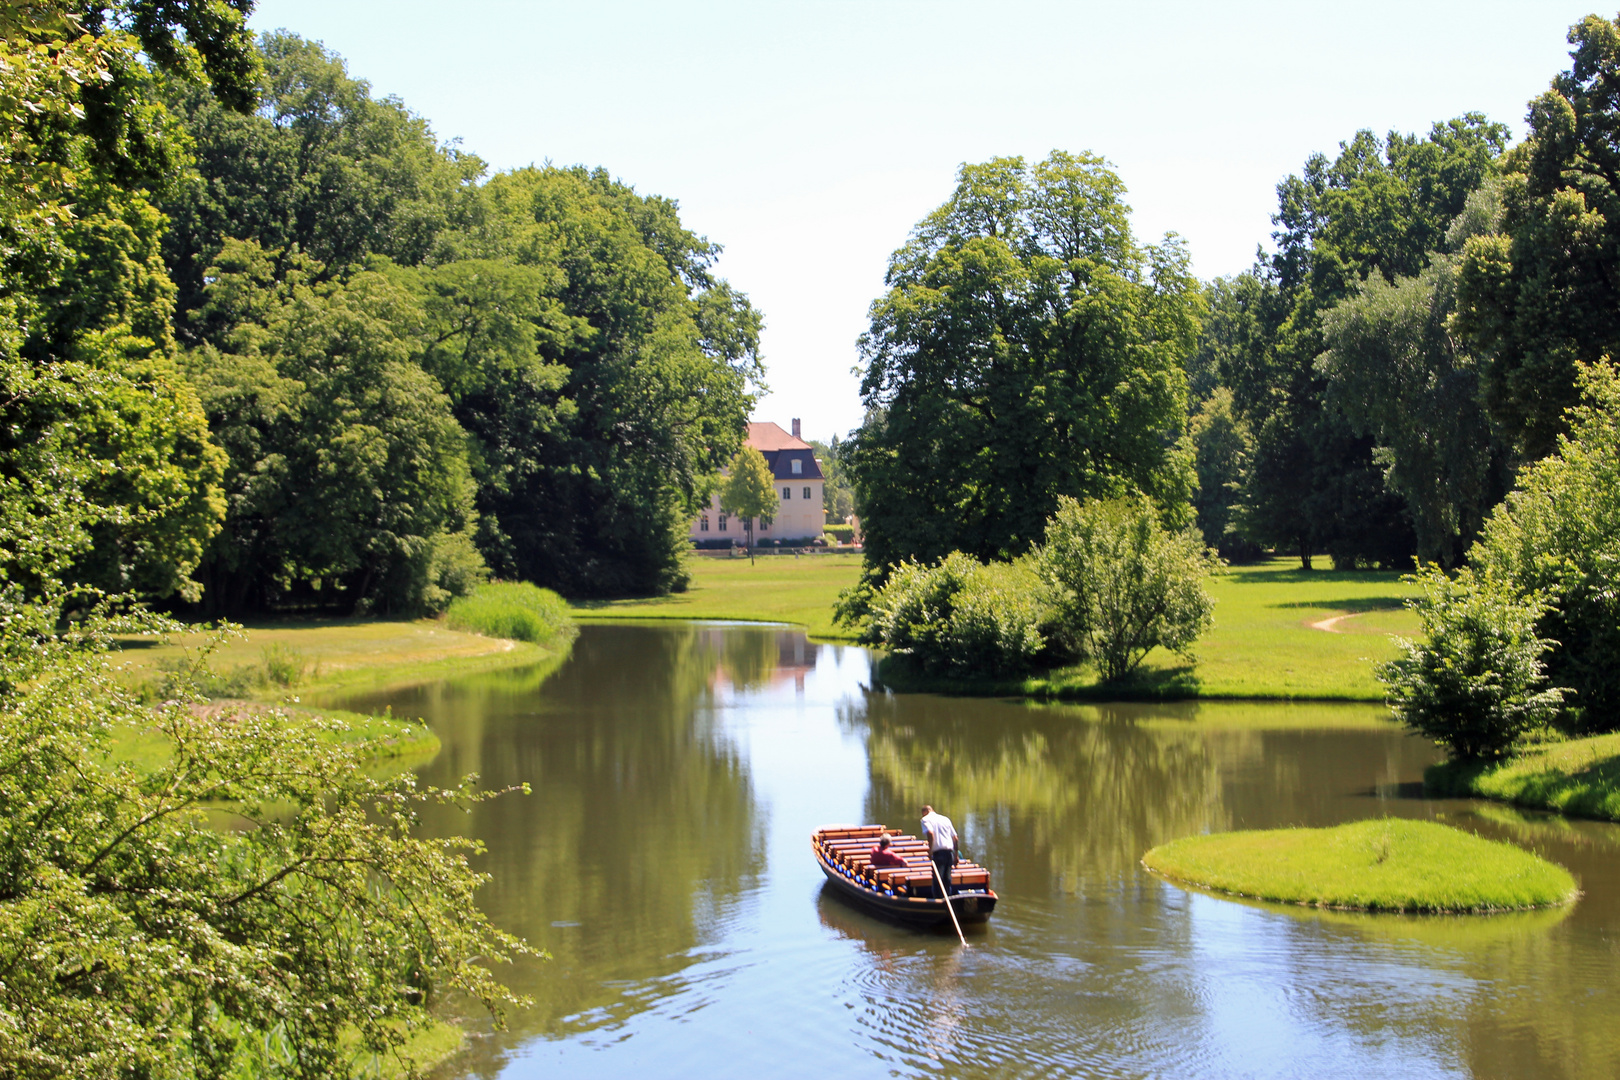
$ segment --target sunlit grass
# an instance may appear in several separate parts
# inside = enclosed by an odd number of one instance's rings
[[[1484,912],[1544,907],[1570,903],[1579,892],[1569,871],[1510,844],[1489,840],[1434,822],[1382,818],[1321,829],[1257,830],[1188,837],[1153,848],[1143,858],[1144,866],[1173,880],[1221,892],[1277,902],[1376,911],[1433,912]]]
[[[388,715],[377,716],[336,709],[316,709],[294,704],[271,705],[245,701],[226,701],[198,707],[228,715],[234,710],[262,711],[273,707],[284,712],[293,723],[312,718],[340,721],[338,725],[321,725],[317,737],[329,743],[360,748],[368,760],[432,758],[440,750],[440,739],[421,720],[409,720]],[[110,749],[113,760],[128,762],[144,769],[156,768],[169,760],[169,741],[154,728],[120,728],[111,740]]]
[[[861,556],[850,552],[797,556],[761,555],[752,564],[745,558],[694,556],[687,561],[693,581],[685,592],[659,598],[574,602],[571,613],[582,619],[627,618],[730,620],[778,622],[803,626],[812,637],[828,640],[854,640],[857,631],[832,624],[832,609],[839,592],[855,584],[861,574]]]
[[[1549,744],[1501,762],[1447,762],[1431,767],[1425,774],[1425,786],[1434,794],[1490,798],[1524,806],[1603,820],[1620,821],[1620,732]]]

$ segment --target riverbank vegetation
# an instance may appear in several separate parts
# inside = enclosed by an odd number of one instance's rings
[[[525,582],[489,583],[479,586],[472,594],[453,601],[446,614],[446,623],[452,630],[461,630],[493,638],[525,642],[550,647],[563,643],[575,633],[566,602],[554,592]]]
[[[1620,734],[1610,733],[1526,747],[1505,760],[1454,759],[1430,767],[1425,773],[1425,791],[1436,796],[1488,798],[1517,805],[1599,820],[1620,821]]]
[[[1476,913],[1547,907],[1572,903],[1580,892],[1568,871],[1514,845],[1487,840],[1435,822],[1382,818],[1319,829],[1252,830],[1189,837],[1157,846],[1143,856],[1143,865],[1177,882],[1256,899],[1321,907],[1395,912]]]

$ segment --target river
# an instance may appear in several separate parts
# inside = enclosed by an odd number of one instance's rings
[[[1423,799],[1420,774],[1437,753],[1370,706],[1233,703],[1050,706],[874,692],[866,650],[813,643],[792,629],[719,624],[588,624],[561,665],[489,674],[335,703],[425,717],[445,744],[420,777],[441,784],[473,771],[494,787],[528,782],[533,792],[426,818],[425,832],[474,836],[488,848],[474,863],[494,876],[479,896],[494,921],[552,955],[499,973],[535,1003],[497,1033],[485,1025],[443,1077],[573,1077],[1611,1077],[1620,1074],[1620,857],[1620,827],[1521,812],[1485,803]],[[1155,843],[1200,831],[1329,824],[1379,815],[1432,818],[1529,847],[1573,870],[1586,893],[1572,909],[1500,916],[1408,917],[1322,912],[1220,899],[1156,880],[1137,861]],[[954,817],[970,857],[990,868],[1001,906],[964,951],[953,934],[900,929],[851,909],[824,889],[807,840],[816,825],[879,821],[914,831],[922,801]]]

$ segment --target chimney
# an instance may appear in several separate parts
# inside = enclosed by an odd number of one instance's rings
[[[799,418],[792,418],[792,436],[795,438],[801,438],[801,423]]]

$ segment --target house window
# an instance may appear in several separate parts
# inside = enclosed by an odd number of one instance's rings
[[[791,472],[796,475],[801,474],[803,464],[802,459],[793,459],[791,462]]]
[[[700,517],[699,528],[701,532],[708,532],[710,527],[709,515],[705,514]]]
[[[803,498],[807,500],[812,498],[811,488],[807,486],[803,488]]]
[[[772,518],[768,516],[762,516],[759,520],[759,525],[760,531],[768,531],[772,522]]]
[[[724,513],[718,514],[718,531],[728,531],[728,516]]]
[[[791,499],[791,487],[784,487],[782,490],[782,499],[787,500]]]

